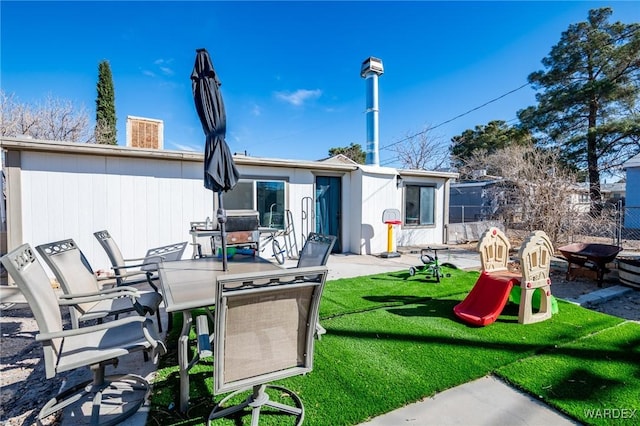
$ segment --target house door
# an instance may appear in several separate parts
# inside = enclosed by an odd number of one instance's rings
[[[332,252],[337,253],[342,253],[341,242],[341,218],[342,214],[341,209],[341,178],[329,176],[316,176],[315,213],[315,231],[322,234],[337,236],[337,240],[333,248]]]

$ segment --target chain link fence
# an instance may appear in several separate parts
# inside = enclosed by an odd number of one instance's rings
[[[627,206],[621,208],[620,221],[620,237],[623,247],[632,246],[635,248],[640,248],[640,207],[625,207]]]
[[[596,206],[599,214],[592,214],[588,204],[570,217],[566,218],[564,231],[556,243],[569,243],[576,242],[612,244],[620,246],[627,250],[640,251],[640,207],[626,207],[619,201],[615,203],[606,202]],[[500,223],[508,230],[516,234],[527,228],[527,224],[516,219],[507,220],[494,214],[494,210],[487,206],[477,205],[451,205],[450,209],[449,224],[461,224],[471,226],[475,223],[481,223],[489,221],[496,221]]]

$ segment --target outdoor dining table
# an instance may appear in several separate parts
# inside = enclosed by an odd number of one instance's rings
[[[215,305],[216,299],[217,278],[224,275],[274,271],[280,269],[278,266],[258,256],[236,256],[228,261],[228,270],[223,272],[221,259],[211,257],[159,263],[158,271],[166,312],[171,313],[182,313],[183,321],[181,332],[178,341],[178,356],[180,383],[179,408],[181,412],[187,412],[189,396],[189,371],[199,360],[200,355],[196,353],[190,360],[189,353],[188,340],[193,321],[192,310],[205,308],[208,316],[213,319],[209,309]]]

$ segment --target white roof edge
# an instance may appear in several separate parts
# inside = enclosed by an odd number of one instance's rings
[[[234,156],[234,160],[237,165],[255,165],[274,166],[298,168],[316,169],[342,171],[354,171],[358,169],[358,165],[318,161],[281,159],[262,157],[250,157],[242,155],[238,156]]]
[[[401,169],[398,169],[397,172],[403,177],[436,177],[450,179],[456,179],[459,177],[459,173],[453,172],[429,171],[430,170]]]
[[[114,145],[87,143],[81,143],[58,141],[42,140],[27,138],[21,138],[5,137],[0,139],[0,147],[4,149],[10,149],[26,151],[59,152],[77,151],[78,154],[93,155],[102,155],[132,157],[149,157],[177,159],[179,158],[186,159],[202,160],[203,154],[201,153],[181,151],[173,151],[161,149],[152,149]]]
[[[625,162],[624,162],[622,166],[624,169],[632,167],[640,167],[640,154],[637,154]]]
[[[151,149],[113,145],[42,140],[33,139],[25,137],[1,137],[0,142],[0,148],[26,151],[55,152],[68,152],[72,150],[84,155],[103,155],[119,157],[147,158],[202,162],[205,155],[201,152],[177,151],[161,149]],[[404,177],[433,177],[449,179],[454,179],[458,177],[459,173],[394,168],[326,161],[295,160],[261,157],[252,157],[241,155],[234,155],[234,160],[237,165],[248,165],[313,169],[318,170],[327,170],[349,172],[360,169],[364,172],[388,175],[400,175]]]
[[[373,165],[364,165],[360,164],[359,167],[363,172],[373,174],[390,175],[394,175],[394,176],[398,174],[398,170],[394,168],[377,166]]]
[[[176,151],[160,149],[151,149],[111,145],[40,140],[26,138],[4,137],[0,139],[0,148],[12,150],[48,152],[63,152],[67,153],[71,150],[84,155],[103,155],[119,157],[147,158],[202,162],[205,155],[201,152]],[[261,157],[250,157],[242,155],[237,155],[233,157],[237,165],[257,165],[277,167],[304,168],[308,169],[342,171],[348,172],[358,170],[358,165],[339,163],[311,161],[278,159]]]

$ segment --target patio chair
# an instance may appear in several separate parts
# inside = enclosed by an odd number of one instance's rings
[[[51,269],[65,294],[59,297],[66,304],[70,306],[72,328],[79,328],[79,323],[89,320],[97,320],[102,321],[104,318],[134,311],[143,316],[148,313],[157,315],[158,330],[162,331],[159,306],[162,301],[162,296],[153,290],[145,291],[129,286],[106,288],[101,287],[95,274],[81,251],[72,239],[68,239],[37,246],[36,249]]]
[[[336,241],[337,237],[332,235],[326,235],[310,232],[300,253],[297,265],[297,268],[313,266],[324,266],[327,262],[332,249]],[[318,322],[316,326],[316,336],[319,340],[323,334],[326,334],[326,329]]]
[[[327,262],[332,249],[335,244],[337,237],[332,235],[326,235],[310,232],[300,253],[297,265],[298,268],[312,266],[324,266]]]
[[[313,368],[314,336],[319,304],[327,273],[326,267],[296,268],[249,274],[226,275],[218,277],[215,316],[214,349],[214,395],[234,391],[222,399],[214,408],[208,418],[208,425],[212,420],[231,415],[250,406],[252,410],[252,425],[257,425],[262,407],[266,406],[276,410],[276,417],[282,413],[295,416],[298,426],[304,420],[304,407],[299,397],[292,391],[282,387],[267,384],[272,381],[310,372]],[[225,408],[225,404],[239,394],[247,391],[251,392],[243,403]],[[269,387],[275,390],[280,401],[274,401],[266,391]],[[293,399],[293,405],[285,404],[285,397]]]
[[[135,316],[84,328],[64,330],[59,303],[48,277],[29,244],[24,244],[3,256],[0,260],[14,280],[30,306],[39,329],[36,340],[42,342],[46,378],[50,379],[61,373],[87,367],[93,372],[93,380],[73,386],[61,392],[45,404],[38,414],[38,424],[51,415],[64,409],[72,418],[69,422],[77,419],[93,425],[115,425],[136,412],[146,399],[149,389],[149,383],[140,376],[129,374],[113,376],[105,376],[106,365],[116,365],[118,357],[137,351],[151,352],[155,362],[158,355],[166,352],[164,345],[157,337],[155,327],[149,319]]]
[[[154,248],[148,250],[145,257],[125,259],[122,254],[117,244],[106,229],[100,231],[94,232],[94,235],[107,254],[112,266],[118,286],[123,285],[131,285],[138,284],[145,281],[157,292],[158,288],[153,282],[157,278],[157,264],[162,261],[172,261],[181,259],[188,242],[182,242]]]

